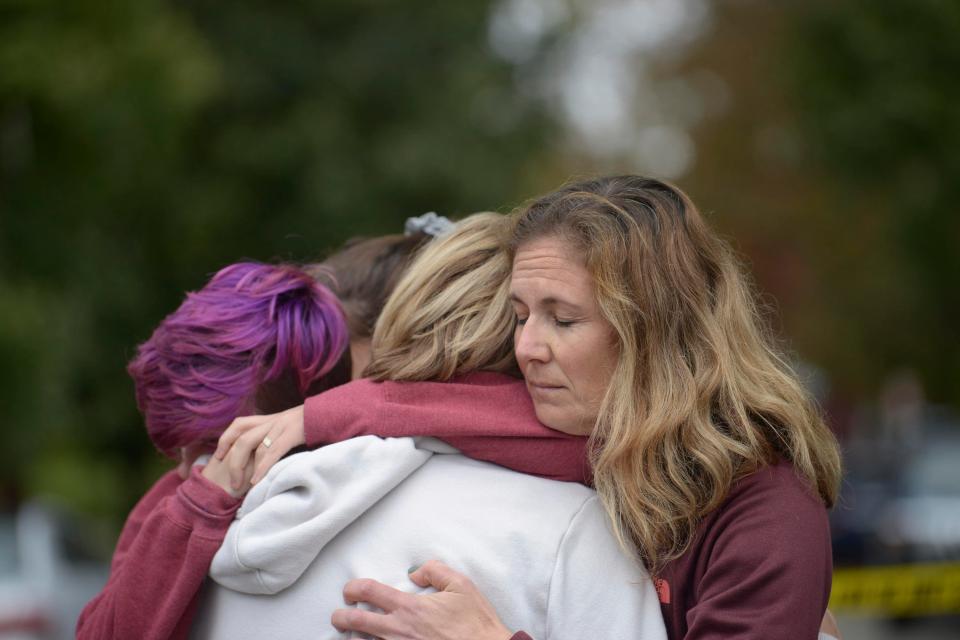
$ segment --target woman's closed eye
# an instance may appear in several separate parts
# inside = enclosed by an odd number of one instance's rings
[[[557,327],[568,328],[576,324],[578,321],[574,319],[567,319],[554,316],[553,321]],[[515,321],[518,326],[524,326],[529,318],[526,316],[516,315]]]

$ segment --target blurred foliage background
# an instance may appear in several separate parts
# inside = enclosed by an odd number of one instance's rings
[[[656,174],[682,186],[745,256],[788,344],[817,374],[824,402],[841,435],[858,407],[875,399],[892,375],[912,371],[930,402],[960,406],[960,215],[960,82],[960,3],[943,0],[910,0],[765,3],[758,0],[434,0],[212,1],[2,0],[0,6],[0,402],[3,412],[0,482],[5,501],[49,494],[107,522],[115,533],[131,505],[168,464],[151,447],[140,424],[124,365],[159,320],[221,265],[238,259],[313,260],[351,236],[397,232],[407,216],[433,210],[453,216],[483,209],[505,210],[576,175],[626,171]]]

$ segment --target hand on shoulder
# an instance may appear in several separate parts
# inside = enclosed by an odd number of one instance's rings
[[[217,461],[222,463],[229,477],[229,485],[233,491],[245,491],[262,479],[273,465],[294,448],[304,444],[304,409],[302,405],[275,414],[247,416],[235,419],[221,436],[211,462]],[[223,471],[216,470],[218,477]]]

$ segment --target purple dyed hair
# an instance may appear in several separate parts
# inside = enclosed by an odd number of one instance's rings
[[[262,385],[289,375],[303,398],[310,387],[336,366],[348,344],[349,334],[343,313],[335,294],[295,266],[237,262],[219,271],[200,291],[189,293],[179,308],[164,319],[147,341],[141,345],[127,369],[134,381],[138,406],[144,417],[148,433],[158,449],[172,457],[178,448],[194,443],[214,442],[235,417],[255,411],[254,399]]]

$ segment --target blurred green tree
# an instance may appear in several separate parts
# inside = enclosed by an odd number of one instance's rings
[[[833,228],[839,240],[850,245],[873,243],[871,247],[838,250],[848,255],[861,254],[865,263],[834,271],[836,291],[867,292],[834,299],[838,313],[862,319],[860,340],[878,370],[908,367],[918,369],[933,400],[960,404],[960,207],[960,83],[956,82],[960,61],[960,3],[941,0],[842,1],[807,4],[795,29],[790,70],[805,143],[840,192],[839,202],[851,203],[855,214],[846,219],[836,210]],[[863,288],[864,271],[886,275],[875,286]]]
[[[542,111],[513,90],[512,68],[488,53],[486,0],[361,2],[346,0],[286,3],[141,0],[137,2],[21,0],[0,5],[0,361],[0,406],[5,407],[5,446],[0,449],[0,487],[58,496],[89,512],[120,518],[163,466],[141,427],[124,367],[134,348],[189,289],[196,288],[221,265],[241,258],[311,260],[352,235],[396,232],[405,217],[431,209],[454,214],[506,204],[529,192],[530,169],[542,159],[551,126]]]

